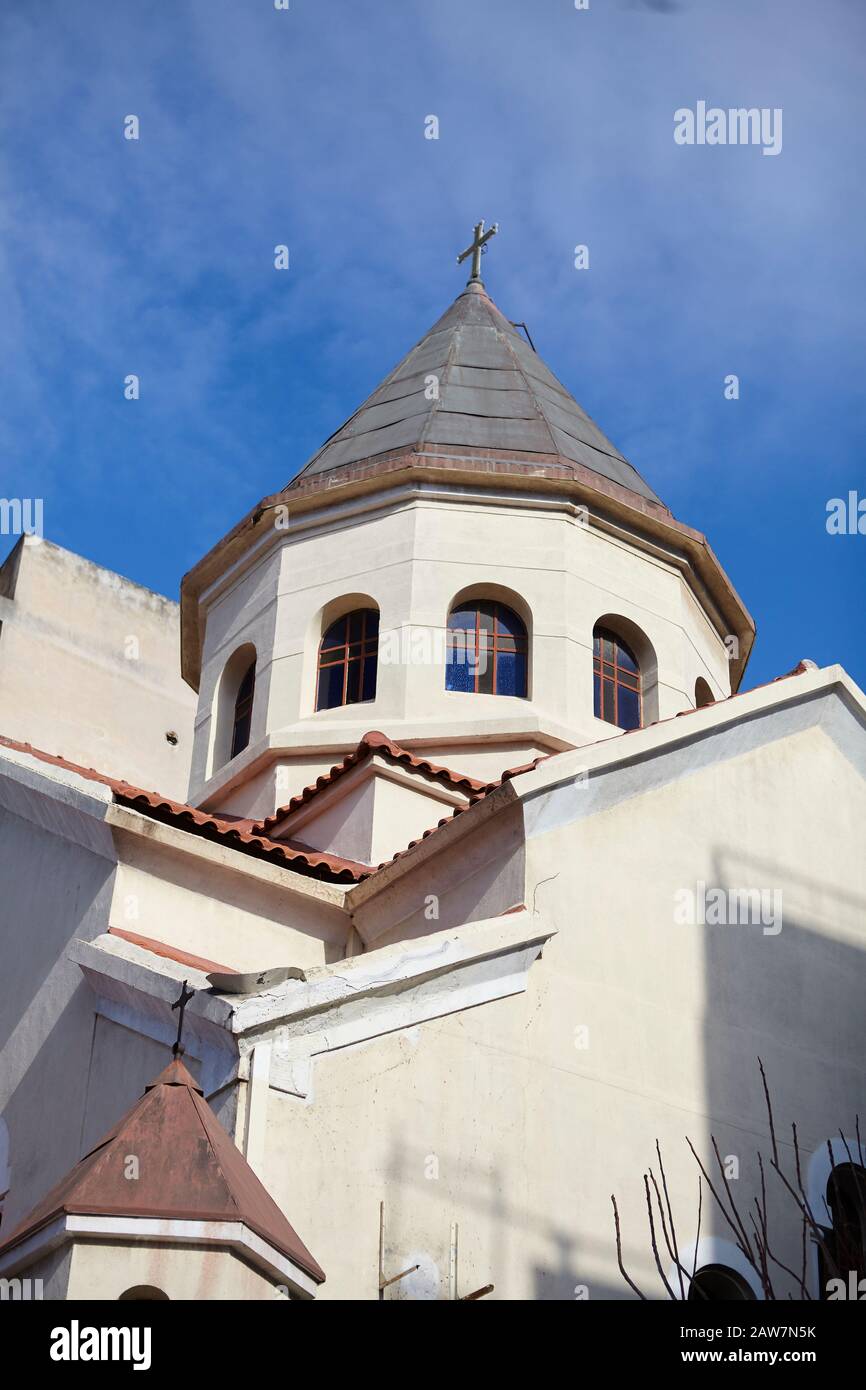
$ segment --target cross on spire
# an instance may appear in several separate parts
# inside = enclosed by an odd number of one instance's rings
[[[187,981],[184,979],[180,995],[171,1007],[173,1012],[177,1008],[179,1012],[177,1038],[172,1047],[172,1054],[176,1058],[183,1054],[184,1050],[181,1041],[185,1009],[188,1002],[194,995],[194,991],[187,988]]]
[[[468,257],[472,254],[472,270],[469,283],[481,281],[480,267],[482,252],[486,252],[485,243],[499,231],[498,223],[493,225],[485,233],[484,228],[484,222],[482,219],[474,228],[473,242],[457,258],[457,265],[461,264]]]

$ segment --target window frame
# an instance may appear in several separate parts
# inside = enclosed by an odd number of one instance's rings
[[[380,614],[378,608],[369,607],[353,609],[332,620],[322,634],[318,643],[315,683],[315,714],[325,710],[343,708],[351,705],[372,703],[376,698],[378,682],[378,664],[380,625]],[[341,698],[339,703],[321,704],[321,675],[323,670],[331,670],[341,664],[343,668]],[[374,662],[373,693],[365,698],[346,700],[351,664],[358,661],[358,695],[363,695],[365,672],[368,662]],[[345,640],[326,649],[324,645],[329,633],[341,623],[345,623]],[[361,636],[351,640],[351,621],[361,616]],[[372,614],[376,620],[375,632],[372,636],[368,635],[368,618]],[[360,647],[358,656],[349,655],[352,647]],[[329,658],[323,662],[323,654]]]
[[[503,698],[529,699],[530,640],[526,622],[512,606],[501,599],[469,596],[454,603],[448,611],[446,634],[445,689],[449,694],[480,694]],[[473,686],[471,690],[457,690],[448,685],[449,668],[460,663],[451,663],[451,653],[458,647],[453,637],[458,634],[473,635],[474,662],[466,661],[467,665],[473,666]],[[498,691],[497,686],[499,657],[503,654],[524,657],[522,691]],[[489,669],[492,656],[491,690],[483,690],[479,688],[481,674],[479,656],[482,649],[487,651]],[[475,623],[473,628],[451,625],[455,614],[474,608]],[[509,615],[521,629],[520,635],[497,631],[500,621],[500,612]],[[489,632],[481,626],[482,609],[485,604],[491,609],[492,628]],[[465,648],[468,655],[470,643],[465,641]]]
[[[236,757],[249,745],[252,727],[252,718],[256,684],[256,672],[257,658],[254,657],[244,671],[239,684],[233,707],[229,761]],[[238,732],[246,720],[245,738],[242,743],[238,743]],[[246,682],[249,682],[249,689],[245,691]]]
[[[624,731],[644,727],[644,677],[640,662],[630,644],[612,629],[597,625],[593,630],[593,709],[594,717]],[[638,709],[638,723],[634,725],[619,724],[619,688],[637,695]],[[609,720],[604,713],[604,687],[607,682],[613,682],[614,718]],[[620,649],[626,653],[635,667],[634,672],[619,663]],[[605,657],[603,643],[607,641],[612,643],[615,649],[612,661]]]

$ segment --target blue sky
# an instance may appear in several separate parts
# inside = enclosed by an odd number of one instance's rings
[[[866,4],[846,0],[592,0],[586,12],[567,0],[293,0],[284,12],[268,0],[4,1],[0,14],[0,397],[0,496],[43,496],[47,537],[175,598],[182,574],[263,495],[283,486],[458,294],[466,275],[453,264],[479,216],[502,227],[483,266],[488,289],[510,318],[527,323],[540,354],[682,521],[703,530],[759,625],[747,686],[789,669],[800,657],[840,662],[866,686],[862,636],[866,536],[828,536],[824,522],[830,497],[866,494],[864,376]],[[783,108],[783,148],[678,146],[673,139],[675,109],[708,105]],[[290,246],[291,270],[273,270],[275,244]],[[574,270],[575,244],[590,246],[590,269]],[[124,400],[126,374],[140,376],[141,399]],[[740,400],[724,400],[724,377],[739,375]],[[126,115],[140,117],[140,140],[122,138]],[[423,138],[428,114],[440,119],[439,141]]]

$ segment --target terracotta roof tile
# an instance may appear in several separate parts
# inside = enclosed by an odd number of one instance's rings
[[[485,783],[417,757],[376,730],[364,736],[355,750],[271,816],[261,821],[214,815],[168,799],[35,748],[30,745],[0,736],[0,744],[66,769],[111,787],[116,801],[154,818],[309,876],[336,883],[358,883],[409,853],[415,846],[504,783],[534,768],[554,754],[544,754],[525,764],[505,770],[498,779]],[[269,839],[269,832],[288,815],[358,764],[364,758],[375,753],[467,794],[468,801],[386,861],[374,867],[322,852],[316,852]],[[813,665],[802,660],[795,668],[753,689],[806,673]],[[663,723],[699,712],[693,708],[655,723]],[[752,692],[741,692],[712,703],[721,704]],[[608,740],[604,738],[580,746],[591,747]],[[625,731],[623,737],[640,731],[636,729]]]
[[[480,789],[466,805],[455,808],[451,814],[439,820],[436,825],[428,830],[390,858],[376,866],[377,871],[402,858],[418,845],[451,821],[458,815],[469,809],[474,803],[483,799],[506,782],[519,775],[532,771],[541,763],[553,755],[543,754],[530,762],[507,770],[496,780],[480,785]]]
[[[140,788],[70,761],[58,755],[51,755],[31,745],[0,736],[0,744],[109,787],[116,802],[141,812],[159,821],[224,844],[258,858],[262,858],[305,875],[337,883],[357,882],[370,875],[370,867],[335,855],[294,849],[247,829],[251,822],[220,817]]]
[[[109,935],[115,936],[161,957],[204,972],[235,973],[235,967],[225,965],[169,945],[154,938],[149,937],[114,926],[108,926]]]
[[[266,835],[296,810],[308,802],[369,756],[378,755],[391,762],[421,773],[428,778],[466,794],[472,800],[484,793],[487,784],[419,757],[378,731],[369,731],[364,735],[355,749],[336,765],[271,815],[253,826],[257,833]]]

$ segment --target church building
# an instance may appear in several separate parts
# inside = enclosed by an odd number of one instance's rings
[[[746,672],[756,626],[702,530],[677,519],[491,298],[480,275],[483,223],[478,226],[467,287],[291,481],[257,503],[182,579],[179,606],[88,573],[90,617],[63,646],[68,700],[47,676],[0,693],[0,862],[4,956],[0,1004],[0,1278],[39,1281],[45,1298],[588,1300],[634,1297],[621,1271],[611,1195],[616,1198],[623,1267],[648,1298],[666,1298],[648,1227],[643,1176],[662,1152],[681,1269],[660,1250],[673,1295],[763,1299],[768,1286],[705,1189],[699,1229],[697,1156],[712,1174],[717,1148],[740,1211],[751,1207],[772,1147],[759,1059],[772,1100],[781,1168],[794,1172],[796,1122],[804,1192],[827,1243],[839,1236],[841,1170],[866,1179],[856,1120],[866,1098],[866,699],[840,664],[819,669],[799,651],[775,681],[749,690]],[[49,570],[87,564],[32,538],[0,572],[0,681],[21,664],[3,657],[53,618]],[[777,1297],[799,1296],[802,1214],[782,1182],[767,1181]],[[152,637],[148,671],[122,663],[131,605]],[[34,612],[17,626],[12,574],[33,575]],[[821,1297],[824,1245],[810,1230],[804,1280]]]

